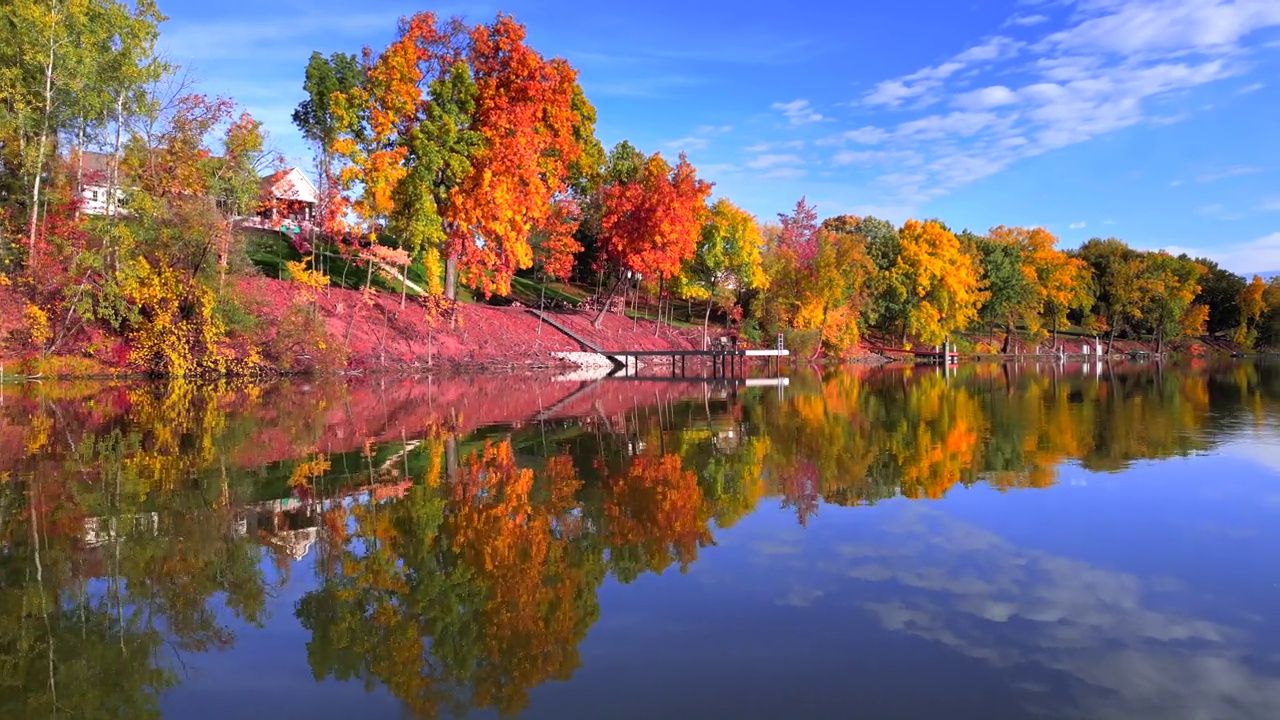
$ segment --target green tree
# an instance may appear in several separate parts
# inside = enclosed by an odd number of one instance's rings
[[[1195,304],[1195,299],[1201,290],[1199,282],[1205,268],[1186,257],[1177,258],[1163,252],[1152,252],[1142,256],[1143,267],[1139,277],[1138,290],[1142,296],[1140,314],[1148,323],[1156,339],[1156,352],[1162,354],[1166,340],[1189,335],[1203,334],[1206,314],[1204,306]]]
[[[1246,284],[1243,278],[1220,267],[1215,261],[1205,258],[1192,259],[1184,255],[1180,259],[1194,262],[1204,267],[1205,272],[1200,280],[1201,289],[1194,301],[1208,308],[1207,331],[1210,335],[1217,335],[1231,331],[1242,324],[1241,308],[1238,302],[1241,294],[1245,289]]]
[[[1036,294],[1023,271],[1022,251],[1016,244],[994,240],[983,237],[974,237],[984,275],[988,283],[989,297],[983,304],[980,314],[982,320],[993,327],[999,324],[1005,325],[1006,335],[1002,352],[1008,353],[1011,339],[1015,332],[1017,319],[1036,307]]]

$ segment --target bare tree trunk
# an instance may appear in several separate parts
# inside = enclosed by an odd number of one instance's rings
[[[709,337],[709,320],[714,300],[708,299],[707,308],[704,317],[704,329],[703,346],[706,347]]]
[[[655,336],[656,338],[659,334],[662,323],[662,313],[663,305],[662,305],[665,282],[665,278],[664,274],[659,276],[660,281],[658,293],[657,316],[657,320],[655,324]]]
[[[445,298],[450,301],[456,300],[456,291],[458,264],[458,259],[457,255],[451,253],[446,259],[444,291]]]
[[[408,274],[409,265],[407,263],[402,269],[402,292],[400,306],[401,311],[405,308],[407,293],[407,289],[409,281]]]
[[[83,160],[85,128],[85,122],[83,118],[77,130],[76,152],[75,194],[81,197],[83,185]],[[79,218],[81,212],[79,203],[77,203],[75,209],[75,217]]]
[[[596,316],[593,321],[593,327],[598,329],[602,326],[604,318],[610,307],[623,280],[623,276],[619,276],[598,311]]]
[[[48,60],[45,69],[45,100],[43,122],[38,147],[31,197],[31,207],[29,223],[29,244],[28,265],[35,260],[35,243],[39,213],[40,194],[44,164],[44,158],[47,147],[53,106],[52,80],[55,56],[55,42],[51,26],[50,32]],[[51,15],[56,15],[56,9],[51,7]]]

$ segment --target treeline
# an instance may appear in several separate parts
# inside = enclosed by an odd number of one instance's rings
[[[9,350],[39,357],[76,352],[167,375],[212,374],[252,368],[262,361],[258,354],[233,347],[232,338],[249,320],[230,278],[250,268],[235,221],[258,208],[263,175],[281,162],[272,152],[260,124],[229,99],[199,94],[187,73],[156,55],[156,42],[163,17],[153,0],[49,3],[42,0],[16,0],[0,7],[6,41],[0,47],[0,221],[0,291],[5,292],[6,314],[23,316],[21,325],[5,341]],[[84,212],[87,189],[99,195],[100,215]]]
[[[283,167],[258,122],[226,99],[199,95],[180,69],[156,57],[155,44],[163,17],[153,2],[16,0],[0,10],[9,40],[0,52],[0,276],[7,297],[16,297],[22,324],[4,340],[10,351],[41,357],[79,350],[121,365],[172,375],[251,372],[296,358],[336,355],[313,301],[333,281],[331,258],[359,267],[366,293],[376,272],[397,279],[404,303],[412,269],[425,306],[442,316],[465,286],[476,297],[509,295],[516,274],[595,287],[598,322],[622,293],[649,297],[661,322],[680,309],[707,328],[714,314],[750,340],[788,333],[793,347],[840,356],[853,350],[869,326],[904,343],[938,344],[960,330],[1002,329],[998,350],[1041,342],[1069,325],[1090,334],[1153,337],[1161,350],[1169,339],[1208,332],[1260,347],[1280,342],[1280,288],[1230,275],[1209,261],[1133,250],[1114,240],[1097,240],[1067,252],[1044,229],[996,228],[984,236],[953,232],[938,221],[909,221],[900,227],[875,218],[819,217],[803,200],[776,223],[763,223],[723,197],[710,202],[712,187],[686,159],[644,153],[624,140],[607,153],[595,135],[596,113],[566,60],[545,57],[525,43],[525,29],[508,14],[479,25],[422,12],[404,19],[387,48],[312,56],[303,71],[306,96],[292,118],[314,151],[319,194],[313,238],[295,246],[305,257],[288,265],[287,274],[305,286],[273,330],[258,328],[235,278],[256,272],[236,221],[263,208],[263,175]],[[82,211],[84,187],[100,188],[106,211],[91,217]]]
[[[816,210],[801,200],[793,211],[761,229],[764,249],[759,260],[766,281],[760,289],[738,295],[749,310],[749,331],[810,331],[810,341],[837,355],[854,347],[863,326],[876,327],[906,346],[915,341],[937,346],[955,332],[987,329],[1004,331],[1001,342],[989,350],[1007,353],[1024,343],[1034,346],[1048,339],[1056,349],[1064,327],[1105,340],[1108,355],[1117,336],[1153,339],[1158,353],[1174,338],[1216,335],[1245,347],[1273,347],[1280,343],[1280,279],[1243,278],[1223,269],[1210,259],[1133,249],[1116,238],[1090,240],[1077,249],[1060,249],[1057,238],[1043,228],[995,227],[983,236],[966,230],[955,234],[942,221],[907,221],[901,228],[874,217],[837,216],[818,222]]]

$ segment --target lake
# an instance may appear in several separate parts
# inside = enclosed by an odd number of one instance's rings
[[[289,380],[266,382],[0,385],[0,717],[181,718],[992,718],[1278,718],[1280,704],[1280,364],[983,365],[793,372],[787,382],[750,387],[661,377],[598,382],[543,378]]]

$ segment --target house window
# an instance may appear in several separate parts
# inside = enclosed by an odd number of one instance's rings
[[[99,200],[99,191],[95,189],[94,190],[90,190],[89,194],[90,196],[90,200],[96,202]]]

